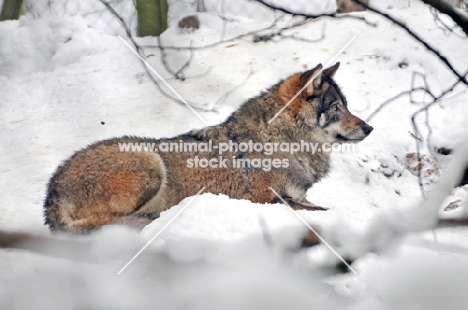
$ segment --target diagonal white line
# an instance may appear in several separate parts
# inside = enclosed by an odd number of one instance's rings
[[[349,265],[343,258],[342,256],[338,254],[330,244],[322,237],[320,235],[315,229],[311,226],[286,202],[272,187],[267,187],[287,206],[288,206],[292,213],[294,214],[318,237],[322,243],[326,245],[332,253],[338,257],[354,274],[357,274],[356,270]]]
[[[168,84],[166,80],[153,69],[142,56],[138,54],[138,52],[133,49],[120,35],[119,38],[137,57],[147,66],[147,68],[150,70],[171,90],[194,114],[201,120],[205,123],[207,123],[206,120],[201,117],[192,107],[189,103],[185,100]]]
[[[198,191],[196,195],[191,198],[189,202],[176,213],[173,218],[170,219],[158,232],[153,238],[149,240],[141,250],[133,256],[133,258],[116,274],[119,275],[137,258],[154,240],[172,223],[195,199],[198,195],[199,195],[204,191],[206,187],[204,187]]]
[[[314,79],[338,57],[351,43],[355,40],[356,36],[353,36],[329,61],[324,65],[322,69],[318,72],[296,93],[294,97],[291,98],[288,102],[280,111],[275,114],[273,118],[268,121],[268,125],[269,124],[279,116],[290,104],[290,103],[300,95],[310,83],[312,83]]]

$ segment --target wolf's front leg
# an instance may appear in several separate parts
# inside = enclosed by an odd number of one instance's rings
[[[290,207],[291,207],[295,210],[299,210],[318,211],[324,211],[328,210],[328,208],[322,207],[314,204],[310,202],[305,199],[302,199],[298,201],[291,198],[285,198],[284,200],[288,203]]]
[[[159,217],[159,213],[158,212],[155,212],[151,213],[138,213],[133,215],[125,216],[122,217],[118,220],[117,220],[115,224],[118,224],[127,225],[136,229],[141,230],[147,225],[148,225],[153,222],[153,220],[157,219]]]

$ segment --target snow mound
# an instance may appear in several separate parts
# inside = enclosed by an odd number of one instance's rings
[[[152,244],[159,247],[164,244],[166,240],[176,240],[191,239],[225,241],[237,241],[249,236],[262,234],[266,228],[269,232],[292,226],[304,226],[286,205],[278,204],[260,204],[245,200],[230,199],[227,195],[215,195],[208,192],[200,195],[186,198],[181,203],[162,213],[160,217],[144,229],[141,233],[144,238],[150,239],[155,235],[180,212],[174,220]]]
[[[25,16],[18,21],[10,22],[11,27],[4,27],[0,28],[0,73],[9,77],[26,75],[40,71],[52,71],[57,68],[71,64],[78,61],[82,57],[98,52],[99,47],[104,46],[93,44],[103,38],[95,31],[88,29],[85,21],[75,17],[48,17],[38,20]]]

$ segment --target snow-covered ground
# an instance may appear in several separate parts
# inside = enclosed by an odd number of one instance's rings
[[[294,253],[299,237],[307,230],[292,212],[281,205],[261,205],[206,193],[200,196],[118,277],[116,272],[186,204],[187,200],[167,211],[139,234],[126,228],[110,227],[82,240],[91,254],[70,250],[67,258],[55,258],[54,248],[45,246],[46,255],[17,250],[0,250],[0,309],[42,308],[47,309],[143,309],[153,307],[164,309],[251,309],[270,308],[375,309],[464,309],[468,301],[463,289],[468,285],[467,230],[458,228],[437,231],[438,242],[447,246],[444,251],[434,246],[431,232],[407,236],[380,251],[366,254],[352,264],[358,275],[332,276],[325,269],[338,260],[324,245],[304,252]],[[142,64],[112,31],[96,27],[85,17],[46,15],[37,18],[27,14],[19,20],[0,23],[0,196],[0,226],[1,230],[34,232],[48,236],[48,229],[43,225],[42,206],[47,182],[59,163],[79,149],[97,140],[123,135],[168,137],[206,126],[188,109],[166,98],[150,81]],[[375,29],[356,19],[320,19],[285,33],[315,41],[325,31],[324,39],[313,43],[287,38],[255,43],[250,36],[194,51],[190,65],[184,72],[185,81],[175,80],[161,65],[159,48],[146,48],[147,61],[185,98],[208,109],[216,106],[216,112],[199,112],[211,124],[219,124],[244,101],[291,74],[329,61],[340,48],[354,36],[355,40],[337,59],[342,64],[335,78],[346,94],[351,112],[365,119],[384,101],[410,88],[413,72],[424,74],[432,90],[437,94],[451,85],[455,78],[433,55],[399,29],[371,13],[358,13],[379,25]],[[417,177],[410,171],[407,156],[416,151],[410,118],[429,99],[417,93],[413,104],[405,95],[384,108],[369,121],[375,130],[353,153],[333,154],[331,175],[309,191],[308,200],[332,208],[326,212],[298,212],[309,222],[320,227],[326,239],[339,250],[344,242],[356,244],[388,214],[398,214],[404,222],[405,212],[422,203]],[[429,9],[418,2],[396,1],[373,1],[377,5],[404,21],[448,57],[460,72],[468,71],[468,41],[456,35],[444,33],[435,23]],[[200,29],[189,33],[172,26],[160,37],[164,46],[202,46],[268,26],[267,22],[232,15],[225,25],[216,14],[199,13]],[[456,148],[467,135],[468,92],[460,85],[445,99],[429,110],[432,148]],[[168,65],[176,72],[189,58],[189,51],[166,50]],[[431,152],[425,143],[421,152],[429,158],[434,154],[442,172],[452,156]],[[456,190],[446,203],[467,199],[467,186]],[[428,135],[423,112],[417,120],[423,138]],[[439,176],[433,174],[424,179],[428,192]],[[137,39],[141,45],[157,45],[156,38]],[[440,212],[444,216],[461,213],[460,209]],[[416,86],[424,82],[417,76]]]

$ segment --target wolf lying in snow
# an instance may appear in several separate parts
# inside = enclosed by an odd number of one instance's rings
[[[298,141],[314,142],[320,146],[329,143],[360,142],[372,132],[373,128],[349,112],[346,99],[333,79],[340,63],[336,64],[324,70],[321,65],[304,72],[295,74],[273,86],[258,96],[246,102],[222,124],[190,132],[168,139],[157,139],[126,136],[97,142],[77,152],[60,166],[50,180],[44,206],[45,222],[52,231],[66,231],[76,233],[86,233],[107,224],[126,224],[141,228],[148,224],[162,212],[179,203],[182,199],[195,194],[203,187],[212,194],[222,193],[236,199],[246,199],[261,203],[276,203],[281,201],[269,187],[273,188],[293,209],[326,210],[305,200],[307,189],[327,175],[329,168],[330,152],[281,152],[277,150],[271,154],[259,152],[245,152],[231,148],[222,155],[231,165],[226,164],[220,157],[223,167],[218,166],[214,168],[197,166],[194,159],[215,159],[219,157],[219,150],[204,151],[179,149],[172,152],[126,152],[121,145],[151,144],[157,147],[169,144],[191,144],[231,142],[240,143],[250,141],[263,144],[294,143]],[[269,163],[269,170],[247,165],[246,163]],[[290,104],[273,121],[268,122],[293,98]],[[239,159],[243,165],[235,166]]]

